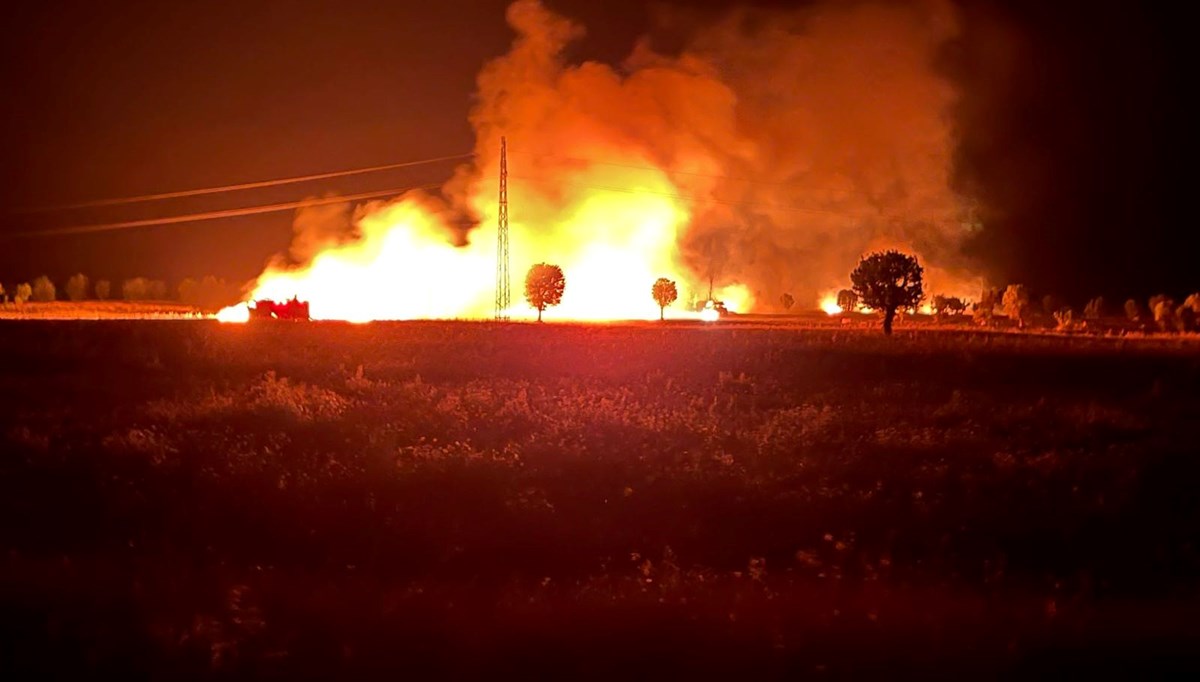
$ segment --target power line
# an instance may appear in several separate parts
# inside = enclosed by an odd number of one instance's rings
[[[645,189],[637,189],[595,185],[588,185],[571,181],[560,181],[560,184],[566,184],[588,189],[637,195],[650,195],[678,199],[690,202],[737,206],[742,206],[768,208],[775,210],[815,213],[834,216],[844,216],[847,212],[841,212],[804,207],[744,201],[727,200],[699,197]],[[535,178],[527,176],[514,176],[509,177],[526,180],[543,180],[543,178]]]
[[[785,181],[761,180],[731,176],[685,171],[672,170],[658,167],[604,161],[580,157],[563,156],[528,152],[515,152],[522,155],[599,165],[637,170],[654,171],[670,176],[678,175],[762,185],[777,186],[786,186],[802,184],[801,180]],[[867,195],[860,190],[845,188],[815,188],[819,191],[833,193]]]
[[[145,227],[204,221],[250,215],[254,215],[312,206],[319,206],[381,197],[398,195],[408,191],[441,187],[442,182],[424,185],[399,188],[325,198],[215,211],[162,218],[138,220],[11,233],[0,235],[14,238],[50,236],[93,233]]]
[[[474,157],[474,152],[391,164],[270,180],[205,188],[128,197],[97,200],[52,206],[22,208],[14,209],[18,213],[33,213],[138,203],[159,200],[212,194],[224,192],[245,190],[362,174]]]

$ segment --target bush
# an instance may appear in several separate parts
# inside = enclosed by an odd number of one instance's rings
[[[1084,308],[1083,315],[1086,320],[1098,320],[1102,318],[1104,314],[1104,307],[1105,303],[1103,297],[1096,297],[1087,302]]]
[[[56,298],[56,288],[49,278],[45,276],[41,276],[34,280],[32,287],[32,300],[39,302],[53,302]]]
[[[17,287],[13,296],[13,299],[16,304],[23,304],[32,297],[32,288],[30,284],[26,283],[20,283]]]
[[[94,292],[97,299],[103,301],[109,298],[111,291],[111,283],[107,280],[98,280],[94,286]]]

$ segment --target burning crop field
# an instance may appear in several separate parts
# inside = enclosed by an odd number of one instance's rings
[[[100,669],[119,675],[247,674],[295,677],[438,671],[462,676],[539,671],[586,676],[657,670],[705,675],[995,671],[1144,670],[1193,660],[1200,511],[1195,494],[1194,426],[1200,415],[1200,381],[1193,347],[1172,343],[954,332],[807,331],[757,326],[559,325],[427,322],[359,324],[128,322],[7,322],[0,325],[3,518],[3,664],[71,675]]]

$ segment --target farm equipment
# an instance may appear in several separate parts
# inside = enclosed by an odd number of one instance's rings
[[[310,321],[310,309],[308,301],[300,301],[296,296],[287,301],[279,302],[265,299],[256,301],[249,307],[251,320],[263,320],[272,319],[298,321]]]

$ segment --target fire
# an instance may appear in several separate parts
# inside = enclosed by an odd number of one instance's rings
[[[839,314],[843,312],[842,307],[838,305],[837,301],[836,292],[822,297],[819,306],[822,311],[831,316]]]
[[[218,312],[216,316],[217,320],[224,323],[242,323],[247,322],[250,318],[250,311],[247,303],[240,303],[235,305],[227,307]]]
[[[512,317],[531,319],[537,315],[523,300],[523,275],[534,262],[560,264],[567,279],[562,304],[548,312],[549,319],[587,320],[656,319],[659,311],[649,294],[649,285],[659,277],[674,279],[682,288],[696,290],[694,279],[679,262],[677,235],[690,219],[689,207],[664,174],[592,168],[565,179],[561,210],[546,211],[551,203],[518,178],[510,183],[510,197],[534,206],[536,219],[522,219],[516,210],[510,226]],[[495,260],[495,201],[482,182],[475,202],[483,220],[466,245],[458,246],[430,200],[414,194],[368,211],[357,223],[359,239],[318,253],[309,264],[295,269],[269,268],[258,280],[248,299],[284,301],[296,297],[311,304],[311,319],[352,321],[424,319],[487,319],[494,314]],[[730,310],[746,310],[753,300],[745,286],[730,285],[718,290]],[[217,319],[242,323],[249,318],[245,303],[222,310]],[[614,184],[641,186],[645,192],[609,192],[599,188]],[[684,318],[696,316],[678,306],[667,308],[668,317]]]

